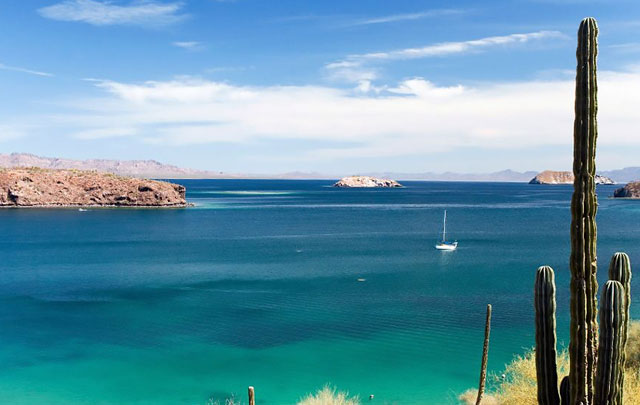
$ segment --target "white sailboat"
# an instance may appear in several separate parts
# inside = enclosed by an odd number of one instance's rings
[[[435,247],[437,250],[441,250],[452,251],[456,249],[458,245],[458,241],[451,242],[447,242],[446,239],[446,224],[447,212],[445,209],[444,213],[443,230],[443,235],[442,240],[441,242],[436,244]]]

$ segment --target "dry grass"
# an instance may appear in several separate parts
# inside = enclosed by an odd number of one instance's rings
[[[337,392],[336,389],[329,386],[326,386],[314,394],[310,394],[299,401],[297,405],[359,405],[360,401],[358,397],[349,397],[349,394],[345,392]]]
[[[461,404],[468,405],[474,405],[476,404],[478,389],[469,389],[460,395],[458,398]],[[485,393],[482,400],[481,405],[499,405],[498,399],[495,396]]]
[[[534,351],[530,351],[523,356],[517,356],[506,368],[504,373],[506,377],[502,383],[500,383],[495,393],[499,405],[537,405],[537,384],[535,360],[535,355]],[[568,374],[569,360],[568,352],[564,351],[559,353],[557,361],[559,380]]]
[[[640,321],[635,321],[631,323],[629,330],[629,334],[627,342],[626,353],[626,367],[631,368],[636,370],[640,370]]]
[[[535,358],[534,351],[530,351],[523,356],[517,356],[506,368],[504,381],[498,384],[497,388],[481,403],[485,405],[537,405],[537,392]],[[627,346],[627,357],[624,388],[624,405],[640,405],[640,322],[636,321],[631,324]],[[564,351],[558,354],[558,371],[559,381],[568,374],[569,360],[568,352]],[[475,404],[475,396],[478,390],[469,390],[458,397],[462,405]]]

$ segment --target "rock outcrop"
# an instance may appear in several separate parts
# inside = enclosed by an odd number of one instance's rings
[[[186,190],[183,186],[166,182],[118,176],[112,174],[93,171],[65,170],[47,170],[38,168],[0,169],[0,206],[9,207],[63,207],[72,206],[83,207],[87,206],[142,207],[183,207],[187,205],[185,196]]]
[[[391,188],[404,187],[395,180],[383,179],[367,176],[352,176],[343,178],[334,184],[334,187],[355,188],[372,188],[376,187]]]
[[[640,180],[635,182],[631,182],[621,188],[614,190],[614,197],[621,198],[640,198]]]
[[[574,176],[572,172],[564,171],[543,171],[534,177],[528,184],[573,184],[574,180]],[[596,184],[617,184],[612,179],[596,174],[595,179]]]

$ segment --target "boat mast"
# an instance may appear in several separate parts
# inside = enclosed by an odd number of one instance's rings
[[[445,209],[444,213],[443,230],[443,243],[446,242],[446,222],[447,212]]]

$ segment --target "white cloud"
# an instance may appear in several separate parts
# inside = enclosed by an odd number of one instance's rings
[[[455,9],[438,9],[434,10],[430,10],[421,12],[390,15],[381,17],[366,19],[354,22],[348,25],[356,26],[359,25],[366,25],[390,23],[402,21],[416,20],[420,19],[453,15],[462,14],[466,12],[465,10]]]
[[[202,43],[197,41],[173,41],[172,45],[183,49],[193,51],[198,50],[202,48]]]
[[[540,31],[536,32],[487,37],[475,40],[455,42],[446,42],[415,48],[405,48],[391,51],[349,55],[345,59],[326,64],[325,70],[329,79],[338,80],[360,84],[364,81],[371,81],[378,77],[378,72],[371,65],[377,63],[396,60],[402,60],[437,57],[483,51],[494,47],[524,44],[529,42],[550,39],[564,39],[565,35],[557,31]]]
[[[45,72],[30,69],[19,67],[11,66],[0,63],[0,70],[12,71],[30,74],[33,75],[47,77],[51,77],[54,75],[53,74]]]
[[[230,84],[191,78],[181,78],[170,81],[136,84],[107,81],[95,83],[105,92],[103,97],[80,102],[70,114],[54,117],[49,121],[88,138],[111,136],[129,136],[144,142],[166,145],[184,145],[222,142],[241,143],[275,140],[314,141],[336,146],[310,152],[309,159],[427,155],[466,147],[504,151],[558,145],[569,147],[572,143],[574,85],[572,80],[538,81],[507,83],[491,83],[473,87],[454,86],[442,87],[421,78],[409,79],[379,93],[366,93],[324,86],[235,86]],[[640,116],[635,113],[640,100],[640,70],[631,72],[600,72],[599,95],[600,146],[640,146],[640,138],[636,136],[636,128],[640,127]]]
[[[348,60],[393,60],[412,59],[432,57],[473,52],[492,47],[526,43],[535,40],[567,38],[565,35],[557,31],[539,31],[537,32],[487,37],[475,40],[456,42],[447,42],[416,48],[408,48],[384,52],[349,55]]]
[[[73,133],[73,137],[80,139],[100,139],[107,138],[122,137],[136,135],[137,131],[133,128],[108,127],[104,128],[91,129],[83,130],[74,134]]]
[[[135,25],[152,26],[172,24],[183,20],[186,16],[179,13],[183,6],[182,2],[160,3],[152,0],[142,1],[134,1],[126,5],[118,5],[106,0],[66,0],[59,3],[38,9],[38,12],[44,17],[56,20],[64,21],[83,22],[98,26],[115,25]]]
[[[340,61],[327,64],[325,67],[326,76],[329,80],[336,81],[354,83],[370,82],[378,77],[376,70],[372,68],[364,66],[362,62],[358,61]]]

